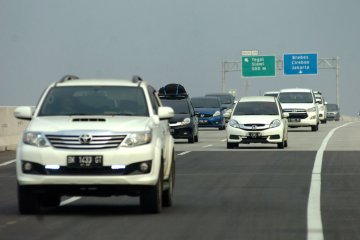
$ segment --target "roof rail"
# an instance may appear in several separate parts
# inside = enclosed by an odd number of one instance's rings
[[[132,78],[132,82],[135,83],[143,81],[141,77],[137,75],[134,75]]]
[[[61,78],[58,82],[63,82],[71,80],[79,79],[79,77],[75,75],[65,75],[65,76]]]

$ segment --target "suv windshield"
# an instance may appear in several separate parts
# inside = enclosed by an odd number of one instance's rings
[[[258,102],[239,102],[236,107],[234,111],[234,115],[278,115],[279,113],[277,106],[275,102],[260,102],[256,101]]]
[[[172,107],[176,115],[177,114],[189,114],[190,112],[190,110],[187,101],[169,100],[162,100],[163,105],[166,106]]]
[[[279,101],[282,103],[313,103],[313,98],[311,93],[309,92],[283,92],[279,94]]]
[[[327,110],[330,111],[338,111],[338,107],[337,104],[327,104],[326,107],[327,105]]]
[[[141,116],[148,116],[148,111],[144,94],[141,88],[137,87],[99,86],[73,86],[71,87],[55,87],[50,90],[45,99],[40,109],[39,116],[79,115],[118,115]]]
[[[194,108],[220,108],[220,101],[218,99],[214,98],[192,98],[191,101]]]

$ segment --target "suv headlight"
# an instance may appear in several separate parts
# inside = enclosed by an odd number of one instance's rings
[[[240,124],[235,120],[234,119],[229,119],[231,120],[227,123],[232,127],[237,128],[240,128]]]
[[[316,107],[313,107],[306,110],[308,112],[316,112]]]
[[[43,133],[39,132],[25,132],[23,135],[23,143],[34,146],[41,147],[46,147],[50,146],[50,145]]]
[[[191,121],[190,118],[185,118],[181,123],[181,125],[185,125],[190,124]]]
[[[280,126],[281,124],[280,120],[276,119],[272,121],[270,125],[270,128],[274,128]]]
[[[220,115],[220,111],[216,111],[213,115],[213,117],[219,116]]]
[[[150,143],[152,138],[152,134],[151,131],[146,131],[148,132],[142,132],[132,133],[128,134],[128,135],[121,144],[121,146],[126,147],[133,147]]]

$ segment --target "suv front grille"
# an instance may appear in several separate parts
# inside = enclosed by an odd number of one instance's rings
[[[305,119],[309,116],[308,115],[305,109],[283,109],[283,112],[285,112],[289,113],[289,118]]]
[[[126,135],[93,135],[89,141],[85,143],[81,140],[81,135],[46,135],[47,138],[51,145],[56,148],[67,149],[96,149],[117,148],[120,144],[125,139]]]

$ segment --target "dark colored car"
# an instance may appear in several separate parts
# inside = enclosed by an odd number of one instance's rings
[[[326,105],[327,109],[327,120],[332,120],[339,121],[340,119],[340,112],[339,108],[337,104],[328,104]]]
[[[169,97],[165,98],[161,97],[162,104],[173,108],[175,114],[174,117],[169,120],[170,126],[170,131],[172,135],[175,139],[188,139],[188,142],[191,143],[198,142],[198,118],[195,113],[195,111],[189,99],[190,98],[183,98]]]
[[[209,93],[204,96],[209,97],[218,97],[220,100],[222,108],[224,108],[223,112],[222,112],[226,121],[227,123],[230,118],[231,113],[234,106],[234,102],[235,98],[232,94],[228,93]]]
[[[215,127],[219,129],[220,130],[224,130],[225,128],[225,119],[223,115],[223,110],[227,109],[226,108],[221,106],[220,98],[216,97],[195,97],[190,99],[194,108],[197,114],[199,122],[199,127]]]

